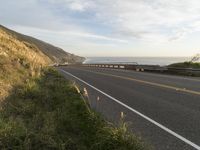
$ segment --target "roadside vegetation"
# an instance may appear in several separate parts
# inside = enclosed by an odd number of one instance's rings
[[[119,128],[109,125],[96,113],[91,110],[88,112],[88,107],[72,84],[54,70],[48,69],[38,78],[32,79],[23,86],[15,87],[15,89],[2,105],[0,125],[0,149],[29,149],[33,150],[44,149],[63,150],[67,149],[72,150],[123,150],[140,150],[144,149],[140,141],[135,137],[127,133],[126,126],[122,124]]]
[[[73,85],[57,72],[55,69],[46,67],[49,63],[52,63],[50,59],[39,50],[36,46],[29,43],[19,41],[13,36],[0,29],[0,107],[0,149],[5,150],[20,150],[24,149],[31,150],[141,150],[146,149],[143,143],[135,136],[127,132],[127,125],[122,120],[119,128],[107,122],[98,114],[92,110],[90,108]]]
[[[60,48],[54,46],[45,42],[29,36],[24,35],[9,29],[1,25],[0,26],[0,30],[3,30],[11,35],[17,40],[20,42],[24,43],[31,43],[32,47],[33,45],[37,46],[37,48],[52,60],[55,62],[62,64],[67,62],[68,63],[80,63],[84,61],[86,59],[83,57],[81,57],[67,52]]]
[[[177,63],[169,65],[169,67],[173,67],[184,68],[189,68],[200,69],[200,62],[183,62],[181,63]]]
[[[177,63],[169,65],[168,68],[168,73],[173,74],[179,75],[188,76],[200,77],[200,75],[199,71],[195,71],[189,70],[188,69],[200,69],[200,62],[195,62],[189,61],[187,62]],[[173,68],[181,68],[178,70]],[[185,67],[187,70],[184,70]]]

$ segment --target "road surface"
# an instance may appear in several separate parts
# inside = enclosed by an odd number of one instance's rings
[[[91,94],[90,103],[108,119],[113,121],[119,120],[119,115],[122,110],[125,113],[127,122],[129,122],[130,130],[143,139],[147,143],[148,143],[158,150],[191,150],[200,149],[200,78],[194,78],[174,76],[132,71],[83,67],[70,67],[68,66],[59,68],[62,73],[69,79],[74,80],[82,86],[86,87]]]

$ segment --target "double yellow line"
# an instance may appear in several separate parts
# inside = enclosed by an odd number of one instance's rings
[[[96,71],[82,70],[84,71],[90,72],[101,75],[113,77],[123,79],[132,81],[137,82],[144,84],[146,84],[159,87],[164,88],[165,88],[178,91],[187,93],[196,95],[200,95],[200,92],[198,91],[189,90],[184,88],[181,88],[173,86],[163,84],[152,82],[141,80],[133,78],[120,76],[106,73],[94,72]],[[79,69],[81,70],[83,69]]]

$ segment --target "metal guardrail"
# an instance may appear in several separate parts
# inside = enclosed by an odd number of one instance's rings
[[[157,65],[146,65],[130,64],[82,64],[82,66],[89,67],[107,68],[116,69],[134,70],[137,71],[143,71],[160,72],[177,73],[183,74],[187,73],[187,74],[200,76],[200,69],[186,68],[169,67],[166,66],[164,67]]]
[[[173,70],[177,70],[190,71],[198,71],[196,72],[200,71],[200,69],[188,68],[183,68],[171,67],[167,67],[168,69]]]
[[[183,68],[171,67],[167,67],[167,71],[172,73],[176,73],[177,72],[182,74],[186,73],[190,75],[200,76],[200,69],[188,68]]]
[[[138,65],[138,63],[136,62],[101,62],[97,63],[89,63],[90,65],[95,64],[102,65],[100,64],[107,65],[105,64],[109,65],[113,64],[120,65]],[[86,64],[87,66],[87,63],[83,63]]]
[[[81,66],[91,67],[106,68],[119,69],[134,70],[139,71],[143,71],[147,70],[145,71],[152,70],[158,70],[163,71],[161,70],[166,70],[166,68],[165,67],[161,67],[157,65],[146,65],[130,64],[84,64]]]
[[[136,67],[136,65],[126,64],[84,64],[81,66],[91,67],[106,68],[121,69],[134,70]]]

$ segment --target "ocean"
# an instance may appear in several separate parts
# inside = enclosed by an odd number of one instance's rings
[[[84,63],[85,64],[89,64],[102,63],[100,64],[107,63],[126,63],[131,64],[131,63],[135,64],[135,63],[143,65],[156,65],[165,66],[174,63],[188,61],[192,58],[190,57],[87,57]]]

